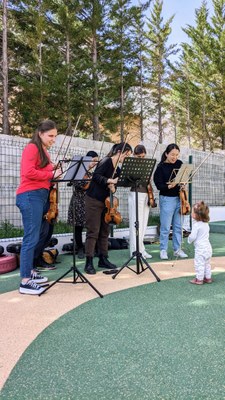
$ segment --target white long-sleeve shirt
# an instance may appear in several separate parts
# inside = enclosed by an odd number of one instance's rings
[[[188,237],[188,242],[189,244],[193,243],[195,247],[196,250],[206,250],[211,249],[211,245],[209,239],[209,224],[206,222],[192,220],[192,229],[191,233]]]

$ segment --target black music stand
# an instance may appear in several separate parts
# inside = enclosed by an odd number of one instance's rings
[[[129,157],[124,160],[121,171],[117,186],[122,186],[135,188],[135,202],[136,220],[135,224],[136,236],[136,250],[128,260],[123,265],[112,277],[113,279],[126,267],[136,274],[140,274],[147,269],[149,269],[155,277],[159,283],[160,279],[156,274],[142,254],[139,250],[139,232],[138,199],[138,186],[147,186],[150,180],[156,161],[155,159],[137,158],[129,158]],[[136,271],[129,267],[129,263],[134,259],[136,259]]]
[[[69,160],[70,164],[68,168],[65,172],[65,174],[63,178],[59,180],[53,179],[53,181],[58,183],[63,182],[68,182],[73,188],[73,194],[75,191],[75,187],[72,182],[79,182],[84,180],[83,177],[88,171],[88,167],[93,157],[88,157],[74,156],[72,160]],[[75,220],[73,226],[73,264],[71,268],[55,281],[47,287],[45,288],[43,292],[38,295],[40,296],[48,290],[57,283],[71,283],[75,284],[80,283],[86,283],[102,298],[103,296],[85,276],[80,272],[76,266],[75,245]],[[63,278],[71,272],[73,272],[73,281],[62,281]],[[75,203],[74,205],[73,214],[73,218],[75,218]],[[90,179],[86,179],[87,182]]]

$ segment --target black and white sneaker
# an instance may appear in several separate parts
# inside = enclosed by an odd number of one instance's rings
[[[31,273],[31,280],[36,283],[38,284],[45,283],[49,280],[47,279],[49,278],[45,277],[42,276],[36,272],[32,272],[34,273]]]
[[[45,289],[37,284],[32,280],[30,278],[30,280],[23,284],[22,281],[20,285],[19,291],[21,294],[25,294],[38,295],[42,293]]]

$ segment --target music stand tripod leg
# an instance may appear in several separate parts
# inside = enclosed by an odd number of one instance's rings
[[[104,297],[87,278],[78,270],[76,266],[75,247],[75,221],[73,221],[73,266],[66,272],[60,277],[46,288],[45,288],[43,292],[38,295],[40,296],[48,290],[57,283],[74,283],[72,284],[81,283],[86,283],[102,298]],[[73,281],[64,281],[62,282],[61,280],[72,271],[73,271]],[[73,183],[75,181],[81,181],[81,179],[76,179],[74,175],[73,179],[71,179],[70,183],[72,184],[73,188],[73,194],[75,191],[75,187]],[[81,156],[81,160],[75,164],[74,165],[79,171],[79,166],[84,164],[83,163],[82,158]],[[75,218],[75,202],[74,200],[73,209],[73,218]],[[81,282],[77,282],[77,281],[80,277]],[[78,165],[79,163],[78,168],[77,167],[77,163]],[[75,197],[74,195],[74,199],[75,201]]]
[[[129,265],[130,261],[135,258],[135,255],[132,255],[129,260],[125,262],[121,268],[113,275],[112,274],[112,279],[115,279],[118,274],[126,267],[128,267],[130,269],[128,265]]]
[[[145,262],[143,263],[147,266],[146,267],[142,272],[148,268],[154,276],[158,282],[162,281],[160,279],[154,271],[146,260],[142,255],[141,258],[142,262]]]
[[[99,296],[99,297],[103,298],[103,296],[87,278],[75,267],[71,267],[71,268],[55,281],[46,288],[45,288],[43,292],[38,295],[40,296],[43,294],[53,286],[57,283],[74,283],[72,284],[81,283],[87,283]],[[74,272],[74,277],[75,277],[73,281],[61,281],[62,279],[72,271]],[[77,282],[78,278],[82,279],[81,280],[81,282]],[[76,275],[77,273],[77,277]]]

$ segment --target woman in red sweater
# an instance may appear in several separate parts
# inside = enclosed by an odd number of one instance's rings
[[[20,183],[16,193],[16,204],[21,213],[24,229],[24,234],[20,257],[20,270],[21,280],[19,292],[23,294],[40,294],[44,289],[39,284],[47,281],[48,279],[39,275],[34,269],[34,250],[39,241],[43,220],[43,216],[46,210],[46,206],[48,203],[50,184],[51,179],[58,177],[61,173],[61,169],[55,169],[55,167],[51,162],[49,154],[47,150],[54,144],[57,134],[56,124],[50,120],[46,120],[41,122],[28,145],[23,150],[21,162]]]

